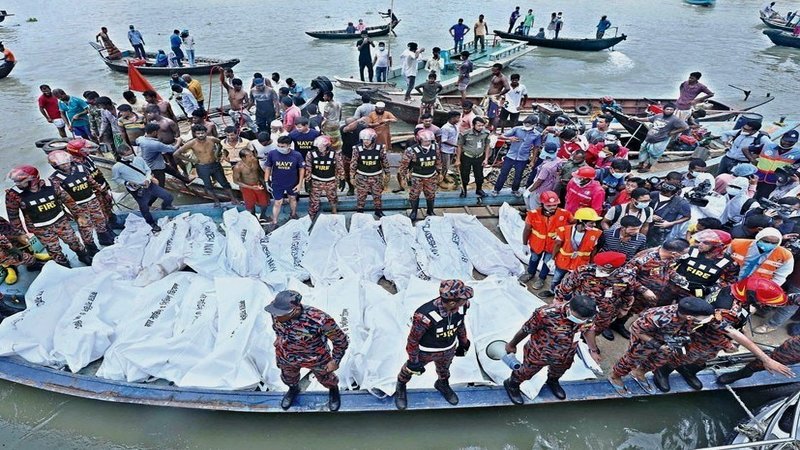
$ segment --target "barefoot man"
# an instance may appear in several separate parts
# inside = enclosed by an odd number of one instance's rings
[[[239,186],[246,209],[256,216],[255,206],[260,207],[259,222],[269,222],[267,215],[267,208],[269,203],[269,199],[264,184],[264,173],[261,168],[257,158],[252,150],[246,148],[239,151],[240,162],[233,167],[233,181]]]
[[[205,191],[213,199],[215,207],[220,207],[220,202],[218,198],[212,190],[213,186],[212,178],[226,191],[231,200],[232,205],[239,205],[228,181],[225,176],[224,171],[220,162],[220,140],[213,137],[208,137],[206,128],[202,125],[193,125],[192,130],[195,138],[190,140],[182,146],[174,153],[174,157],[181,160],[189,159],[184,154],[193,151],[197,163],[196,167],[197,173],[203,182]]]

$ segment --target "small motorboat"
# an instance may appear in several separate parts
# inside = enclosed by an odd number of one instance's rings
[[[771,29],[769,30],[764,30],[763,33],[776,45],[785,47],[789,47],[800,48],[800,37],[775,29]]]
[[[353,33],[346,32],[348,31],[342,29],[338,30],[310,31],[304,32],[308,35],[315,38],[326,40],[336,40],[357,39],[361,39],[361,33],[357,32]],[[388,35],[399,24],[400,20],[399,19],[392,24],[376,26],[366,28],[369,37],[379,37]]]
[[[760,14],[760,18],[763,24],[770,28],[790,32],[792,32],[795,26],[798,22],[792,23],[794,17],[789,21],[786,20],[778,15],[768,16],[762,13]]]
[[[6,62],[2,64],[0,64],[0,79],[4,78],[9,75],[15,66],[17,62]]]
[[[709,7],[714,5],[716,2],[716,0],[684,0],[684,2],[690,5],[701,6]]]
[[[587,38],[583,39],[571,38],[566,38],[550,39],[505,32],[498,30],[494,30],[494,34],[498,37],[526,42],[530,45],[567,50],[578,51],[601,51],[612,47],[627,39],[625,34],[616,37],[597,39]]]
[[[139,72],[144,75],[161,75],[168,76],[174,71],[178,71],[183,74],[198,75],[208,75],[213,67],[218,66],[224,69],[233,67],[239,63],[240,59],[225,59],[202,57],[196,57],[196,66],[185,65],[181,67],[154,67],[151,62],[156,60],[156,53],[147,53],[148,60],[141,65],[141,59],[135,58],[133,51],[127,50],[121,52],[121,58],[112,60],[106,57],[103,53],[105,49],[103,46],[96,43],[90,42],[93,48],[97,50],[106,65],[112,70],[123,73],[128,73],[128,60],[134,60],[138,62],[135,65]]]

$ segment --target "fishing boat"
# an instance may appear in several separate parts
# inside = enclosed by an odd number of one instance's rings
[[[6,62],[2,64],[0,64],[0,79],[7,77],[11,72],[15,66],[17,62]]]
[[[794,28],[795,24],[788,23],[784,20],[780,19],[769,18],[762,16],[760,18],[763,24],[770,28],[788,32],[792,32]]]
[[[140,73],[146,75],[161,75],[168,76],[174,71],[179,71],[180,73],[194,75],[208,75],[213,67],[231,68],[239,63],[240,59],[225,59],[202,57],[196,57],[196,66],[185,65],[181,67],[156,67],[152,65],[156,58],[156,53],[147,53],[148,59],[145,64],[136,66]],[[141,59],[136,58],[134,52],[130,50],[121,51],[122,57],[119,59],[111,60],[104,55],[105,49],[103,46],[93,42],[88,43],[96,50],[101,57],[104,63],[113,71],[124,73],[128,73],[128,60],[141,62]]]
[[[684,0],[684,3],[691,5],[698,6],[702,6],[707,7],[714,6],[716,2],[716,0]]]
[[[14,16],[14,14],[7,13],[7,11],[5,10],[0,10],[0,22],[2,22],[4,21],[6,17]]]
[[[317,39],[330,40],[361,39],[361,32],[350,33],[343,29],[339,30],[309,31],[304,32],[308,35]],[[366,31],[369,37],[380,37],[388,35],[400,22],[399,18],[397,21],[392,24],[379,25],[366,28]]]
[[[475,52],[473,43],[465,44],[464,49],[471,52],[470,57],[474,65],[470,78],[472,83],[488,78],[491,74],[491,66],[496,63],[506,65],[534,50],[524,43],[516,40],[494,39],[486,52]],[[400,66],[389,71],[386,83],[363,82],[354,78],[334,77],[337,87],[344,89],[357,91],[364,90],[380,90],[393,93],[404,93],[407,85]],[[442,94],[457,92],[458,71],[456,63],[454,50],[441,52],[444,68],[437,81],[443,86]],[[424,68],[427,61],[420,61],[418,65],[419,75],[417,79],[417,85],[424,83],[426,79]]]
[[[778,30],[772,30],[764,30],[763,33],[776,45],[786,47],[800,48],[800,37]]]
[[[601,51],[613,47],[628,38],[625,34],[618,36],[607,38],[598,39],[588,38],[581,39],[575,38],[564,38],[550,39],[505,32],[498,30],[493,30],[495,35],[505,39],[512,39],[526,42],[530,45],[541,47],[575,51]]]

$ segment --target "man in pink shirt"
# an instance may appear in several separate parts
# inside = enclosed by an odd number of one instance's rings
[[[288,96],[281,99],[282,108],[284,112],[283,119],[283,124],[284,132],[288,133],[294,130],[296,121],[302,116],[302,112],[298,107],[294,105],[293,100]]]
[[[692,72],[689,76],[688,80],[681,83],[679,87],[679,97],[675,103],[676,107],[675,115],[682,120],[688,119],[691,114],[693,106],[706,100],[714,96],[714,93],[706,86],[698,81],[702,75],[700,72]],[[701,93],[706,95],[698,97]]]

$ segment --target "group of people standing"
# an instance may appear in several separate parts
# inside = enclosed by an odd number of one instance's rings
[[[176,30],[169,36],[170,52],[166,53],[163,49],[159,49],[152,64],[157,67],[182,67],[185,59],[191,67],[195,65],[195,42],[194,38],[187,29],[181,30]],[[134,25],[129,25],[129,30],[127,34],[127,38],[133,49],[135,57],[144,61],[148,60],[147,54],[145,48],[145,40],[140,30],[136,29]],[[101,43],[108,59],[115,60],[122,58],[122,53],[110,38],[106,27],[102,27],[100,33],[97,34],[96,40]]]

